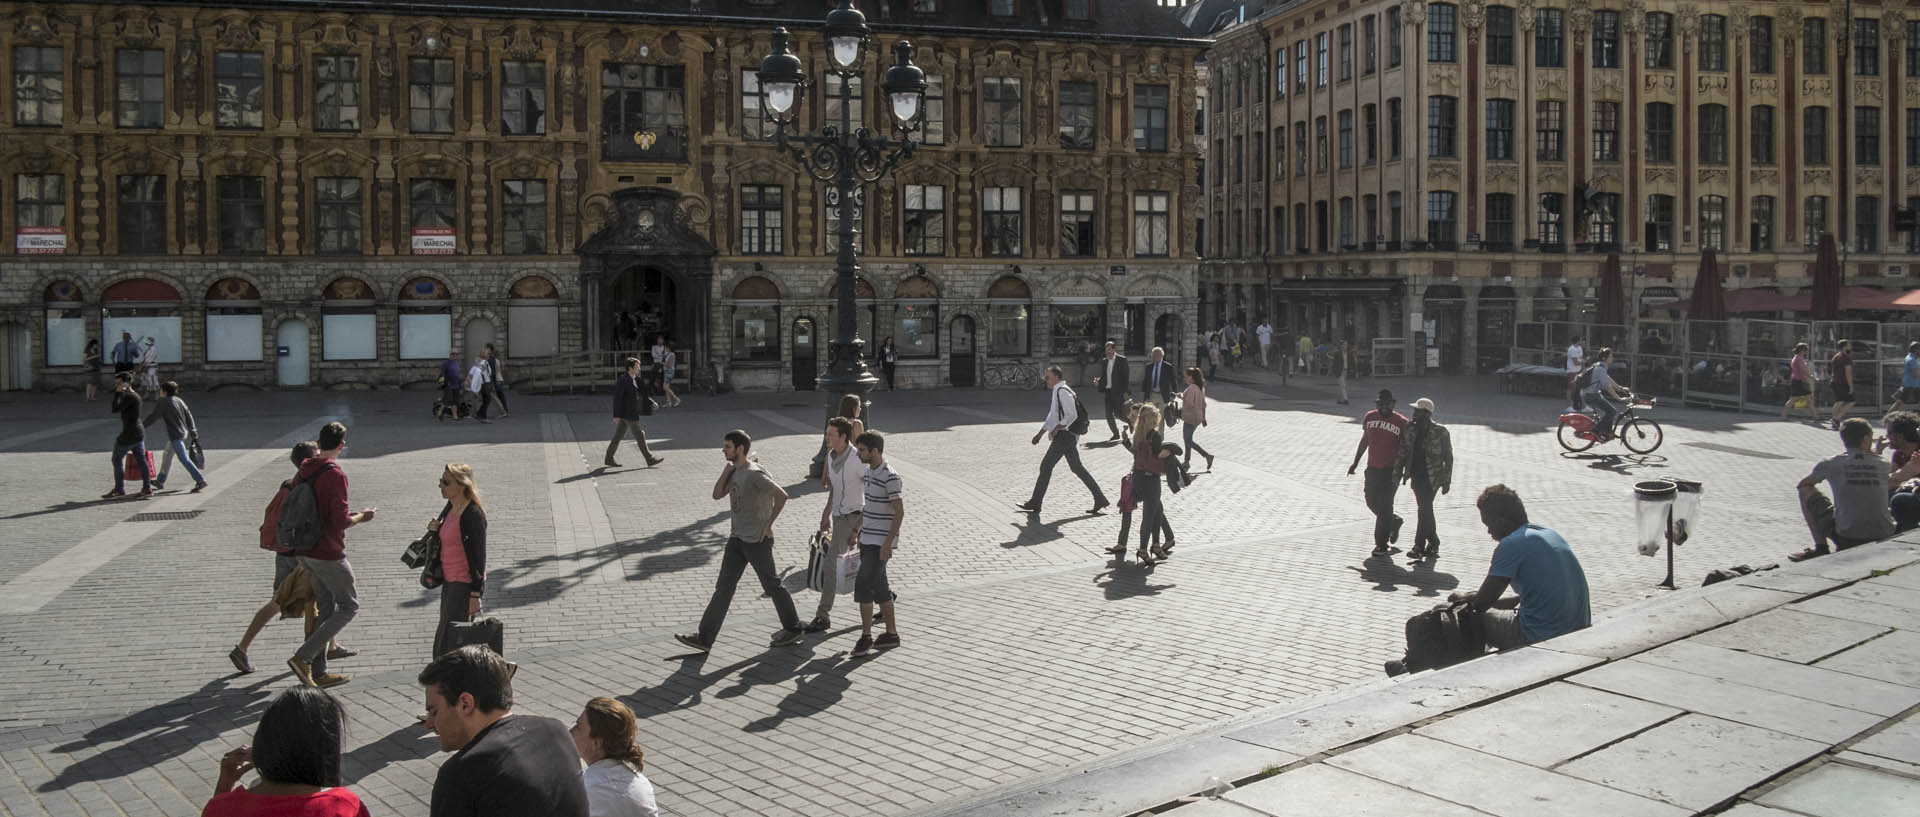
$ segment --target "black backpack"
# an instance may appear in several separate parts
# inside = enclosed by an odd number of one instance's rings
[[[1469,600],[1451,604],[1441,604],[1409,618],[1404,626],[1407,646],[1404,658],[1386,663],[1389,676],[1445,667],[1481,655],[1486,647],[1479,614]]]
[[[1073,400],[1076,417],[1074,421],[1068,426],[1067,430],[1076,436],[1083,436],[1090,430],[1090,419],[1086,409],[1075,392]]]
[[[285,499],[281,504],[280,513],[275,532],[275,543],[281,548],[296,554],[310,553],[321,542],[321,527],[317,499],[312,483],[312,477],[305,477],[294,480]]]
[[[1601,364],[1595,364],[1587,365],[1577,376],[1575,382],[1576,389],[1584,390],[1590,387],[1593,381],[1594,369]]]

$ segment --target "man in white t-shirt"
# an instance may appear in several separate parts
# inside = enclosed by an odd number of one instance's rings
[[[1584,368],[1585,363],[1583,341],[1584,337],[1576,336],[1572,341],[1566,352],[1566,358],[1567,390],[1569,402],[1568,413],[1579,410],[1579,401],[1578,392],[1575,386],[1577,377]]]
[[[1262,366],[1266,368],[1269,364],[1269,350],[1272,342],[1273,330],[1269,322],[1263,320],[1256,328],[1255,332],[1260,348]]]

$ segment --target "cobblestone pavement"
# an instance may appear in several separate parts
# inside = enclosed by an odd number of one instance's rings
[[[1372,558],[1360,477],[1346,475],[1371,381],[1354,385],[1355,405],[1336,406],[1324,379],[1282,387],[1219,385],[1201,442],[1220,460],[1167,506],[1181,545],[1176,559],[1150,570],[1108,561],[1120,517],[1085,515],[1090,499],[1063,467],[1038,521],[1018,515],[1043,450],[1027,444],[1047,403],[1038,392],[939,391],[877,394],[872,426],[890,432],[888,455],[906,483],[905,539],[891,567],[905,647],[866,662],[849,659],[858,611],[842,596],[831,632],[788,650],[764,646],[778,623],[749,576],[711,657],[687,658],[669,634],[691,629],[711,589],[727,518],[709,494],[725,429],[749,429],[759,458],[795,494],[776,527],[778,559],[804,616],[817,601],[798,575],[825,496],[803,480],[822,412],[813,395],[767,394],[695,398],[646,422],[662,466],[644,469],[630,440],[621,447],[622,469],[597,469],[610,428],[603,397],[513,396],[514,415],[491,425],[433,423],[427,393],[191,394],[209,452],[211,489],[144,502],[102,502],[114,423],[103,403],[83,404],[73,395],[4,395],[0,409],[0,737],[0,815],[198,814],[226,748],[245,743],[266,700],[291,682],[281,664],[297,642],[294,624],[272,623],[254,646],[255,675],[235,676],[224,656],[270,590],[271,558],[254,546],[261,507],[286,474],[285,448],[334,416],[352,426],[346,459],[354,505],[379,507],[378,518],[347,536],[363,608],[342,639],[361,654],[333,665],[356,678],[340,690],[350,709],[346,776],[378,814],[423,814],[440,753],[412,716],[422,708],[413,676],[427,657],[436,603],[397,558],[440,505],[433,482],[446,461],[474,465],[490,517],[488,612],[506,622],[519,712],[571,719],[589,696],[619,694],[640,714],[648,771],[669,814],[902,814],[947,806],[1034,778],[1276,709],[1299,697],[1378,677],[1381,661],[1400,652],[1402,620],[1452,589],[1477,587],[1491,550],[1471,502],[1492,481],[1516,486],[1537,521],[1561,529],[1580,551],[1599,611],[1653,594],[1665,567],[1632,551],[1630,483],[1645,476],[1684,475],[1707,483],[1706,516],[1698,539],[1679,553],[1678,578],[1689,585],[1715,566],[1775,561],[1804,543],[1791,487],[1814,459],[1839,449],[1832,431],[1758,416],[1660,409],[1667,442],[1653,457],[1563,456],[1551,437],[1556,401],[1499,395],[1482,379],[1388,381],[1404,403],[1429,395],[1454,434],[1457,488],[1437,504],[1444,555],[1436,564]],[[1129,462],[1123,449],[1094,445],[1085,459],[1111,495]],[[131,521],[135,513],[199,511],[193,519]],[[1412,496],[1398,498],[1411,536]]]

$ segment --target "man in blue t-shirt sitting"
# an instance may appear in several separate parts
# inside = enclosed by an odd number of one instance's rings
[[[1588,585],[1579,561],[1564,538],[1551,529],[1529,523],[1524,505],[1516,492],[1501,483],[1486,488],[1475,503],[1488,533],[1498,542],[1487,577],[1471,600],[1474,608],[1482,613],[1483,630],[1488,645],[1496,649],[1518,648],[1587,627],[1591,621]],[[1510,584],[1518,595],[1501,598]],[[1465,594],[1453,593],[1449,601],[1467,600]]]

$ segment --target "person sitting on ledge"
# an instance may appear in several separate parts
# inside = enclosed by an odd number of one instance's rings
[[[1486,530],[1497,542],[1488,574],[1477,593],[1471,596],[1456,592],[1450,595],[1449,602],[1471,601],[1474,609],[1482,613],[1482,627],[1487,645],[1502,650],[1538,643],[1590,625],[1589,588],[1579,561],[1564,538],[1552,529],[1530,523],[1523,502],[1516,492],[1501,483],[1486,488],[1475,502]],[[1510,584],[1518,595],[1501,598]]]
[[[1920,458],[1911,458],[1896,472],[1887,461],[1871,449],[1874,434],[1870,423],[1860,418],[1849,418],[1840,425],[1839,433],[1845,449],[1841,454],[1819,461],[1797,487],[1802,513],[1813,539],[1813,546],[1789,556],[1795,563],[1827,554],[1833,549],[1841,550],[1890,537],[1895,533],[1895,523],[1889,509],[1889,494],[1906,480],[1920,475]],[[1832,496],[1821,493],[1817,484],[1827,482]]]

